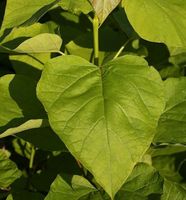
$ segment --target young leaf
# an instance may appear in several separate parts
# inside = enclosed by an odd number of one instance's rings
[[[8,153],[4,150],[0,149],[0,175],[1,173],[0,180],[0,188],[6,188],[11,184],[17,179],[21,176],[21,172],[18,169],[15,163],[9,159],[9,155],[6,154]]]
[[[43,33],[36,36],[25,41],[18,46],[14,51],[21,53],[42,53],[53,52],[57,52],[59,51],[62,44],[62,40],[58,35],[54,34],[47,33]]]
[[[171,78],[167,79],[164,83],[165,88],[166,106],[164,111],[160,118],[159,123],[157,129],[157,133],[154,140],[156,142],[177,143],[179,143],[186,144],[186,138],[185,134],[186,130],[186,118],[185,114],[186,104],[186,80],[185,76],[180,78]]]
[[[52,184],[48,195],[46,196],[45,200],[55,200],[59,199],[68,200],[78,200],[89,193],[96,191],[96,189],[84,178],[80,176],[76,175],[72,176],[64,174],[59,174]]]
[[[55,132],[59,135],[73,155],[94,175],[97,181],[106,191],[112,198],[123,184],[131,172],[134,166],[141,158],[151,143],[159,117],[164,107],[164,102],[162,84],[160,77],[156,70],[148,65],[144,59],[136,56],[129,56],[121,57],[110,62],[102,67],[103,75],[98,67],[79,57],[75,56],[63,56],[49,60],[45,67],[37,89],[39,98],[44,105],[48,113],[50,123]]]
[[[42,16],[46,11],[45,9],[41,9],[44,8],[46,5],[48,8],[48,4],[50,7],[50,3],[53,7],[53,2],[59,3],[55,0],[38,0],[40,1],[34,0],[7,0],[7,3],[4,18],[2,26],[3,29],[8,28],[9,28],[20,25],[21,24],[30,18],[38,11],[39,16]],[[40,13],[39,11],[40,9]]]
[[[186,1],[180,0],[168,0],[164,1],[160,0],[123,0],[123,3],[126,13],[131,24],[135,30],[143,39],[148,40],[154,42],[158,42],[167,44],[168,46],[179,47],[186,46]]]
[[[89,0],[91,3],[94,9],[96,14],[98,17],[101,24],[104,22],[104,21],[108,16],[117,6],[120,2],[122,0],[100,0],[102,1],[98,0]]]

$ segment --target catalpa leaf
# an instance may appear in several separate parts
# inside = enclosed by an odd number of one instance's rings
[[[98,16],[100,23],[102,24],[108,16],[117,6],[120,2],[122,0],[100,0],[102,1],[98,0],[89,0],[91,3],[97,16]]]
[[[147,62],[142,58],[135,56],[129,56],[121,57],[110,62],[101,67],[101,72],[98,67],[79,57],[75,56],[60,56],[60,57],[52,59],[47,63],[45,67],[37,89],[39,98],[44,105],[49,117],[49,121],[53,129],[65,143],[71,152],[95,177],[97,181],[106,191],[112,198],[123,184],[131,172],[134,166],[141,158],[151,143],[159,117],[164,107],[164,97],[162,86],[162,82],[158,73],[154,68],[148,66]]]
[[[28,20],[30,18],[37,12],[37,19],[45,13],[46,11],[45,7],[52,6],[54,2],[58,3],[58,1],[54,0],[38,0],[40,1],[34,0],[7,0],[6,8],[2,26],[3,29],[8,28],[9,28],[20,25],[24,22]]]
[[[59,52],[60,48],[62,44],[62,40],[58,35],[54,34],[47,33],[43,33],[36,36],[27,40],[26,40],[17,47],[17,48],[13,50],[20,53],[40,53],[55,52]]]
[[[147,200],[149,195],[154,194],[161,194],[162,192],[163,183],[163,179],[159,174],[157,170],[156,170],[151,166],[145,163],[138,163],[135,167],[131,174],[124,185],[122,187],[117,194],[115,198],[117,200],[124,200],[122,199],[129,200]]]
[[[9,159],[9,155],[8,152],[2,149],[0,149],[0,175],[1,173],[0,180],[0,188],[7,188],[11,184],[17,179],[21,176],[21,172],[18,169],[15,163]]]
[[[68,200],[78,200],[89,193],[96,191],[96,189],[84,178],[80,176],[76,175],[73,176],[65,174],[59,174],[52,184],[48,195],[46,196],[45,200],[55,200],[59,199]]]
[[[81,12],[85,14],[88,14],[91,10],[92,12],[92,7],[88,0],[62,0],[59,4],[64,10],[68,10],[68,11],[76,14],[80,14]]]
[[[176,183],[165,180],[163,190],[163,194],[161,198],[161,200],[186,200],[186,190],[180,185]]]
[[[185,136],[186,128],[186,117],[185,113],[186,105],[186,80],[185,76],[180,78],[170,78],[168,79],[164,82],[165,90],[166,106],[164,111],[160,118],[157,130],[157,133],[154,140],[156,142],[177,143],[179,143],[186,144],[186,134]]]
[[[0,138],[2,138],[13,135],[17,133],[19,133],[27,130],[34,129],[38,128],[45,127],[49,126],[48,121],[49,120],[39,119],[32,119],[34,120],[29,120],[17,127],[15,127],[11,128],[0,134]]]
[[[167,44],[168,46],[179,47],[186,46],[186,1],[180,0],[168,0],[164,1],[160,0],[123,0],[123,4],[128,18],[131,24],[135,30],[143,39],[148,40],[154,42],[158,42]]]

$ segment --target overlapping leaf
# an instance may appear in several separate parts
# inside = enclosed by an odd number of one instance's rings
[[[91,3],[94,9],[96,14],[98,17],[101,24],[104,22],[104,21],[108,16],[120,2],[122,0],[100,0],[102,1],[98,0],[89,0]]]
[[[186,129],[186,117],[185,113],[186,107],[186,80],[185,76],[180,78],[172,78],[168,79],[164,82],[165,90],[166,102],[166,106],[164,112],[161,117],[159,123],[157,130],[157,133],[154,140],[156,142],[178,143],[186,144],[186,133],[185,135]]]
[[[158,74],[153,68],[148,66],[144,59],[136,56],[129,56],[121,57],[110,62],[102,67],[102,74],[96,66],[77,56],[63,56],[50,60],[45,67],[41,79],[38,86],[38,95],[48,113],[50,123],[55,132],[59,135],[73,155],[89,170],[93,173],[97,181],[106,191],[112,198],[123,184],[131,172],[134,166],[140,159],[151,143],[159,117],[164,107],[164,102],[162,86],[162,82]]]
[[[126,13],[131,24],[135,30],[143,39],[148,40],[154,42],[159,42],[167,44],[169,46],[181,47],[186,45],[186,1],[180,0],[168,0],[164,1],[160,0],[123,0],[123,3]]]
[[[96,190],[85,178],[76,175],[72,176],[64,174],[59,174],[52,184],[49,193],[45,199],[46,200],[55,200],[60,199],[67,200],[71,199],[72,200],[78,200],[89,193],[96,191]]]
[[[0,188],[7,188],[11,184],[17,179],[21,176],[21,172],[18,169],[15,163],[9,159],[9,154],[8,156],[7,151],[0,149],[0,175],[1,173],[0,180]]]
[[[35,17],[38,19],[50,8],[56,4],[54,3],[58,3],[60,1],[54,0],[39,0],[41,1],[33,0],[7,0],[6,11],[5,9],[5,14],[2,26],[4,28],[9,28],[20,25],[21,24],[26,21],[33,16],[37,11],[37,15]]]

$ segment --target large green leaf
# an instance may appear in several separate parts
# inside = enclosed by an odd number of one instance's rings
[[[121,0],[100,0],[102,1],[98,0],[89,0],[91,3],[95,11],[95,12],[99,19],[100,23],[103,23],[104,21],[107,17],[114,9],[119,4]]]
[[[102,67],[102,74],[98,67],[79,57],[75,56],[63,56],[52,59],[46,65],[37,89],[39,97],[48,113],[50,123],[55,132],[59,135],[73,155],[88,169],[92,172],[98,182],[107,192],[112,198],[125,181],[131,172],[134,166],[141,158],[151,143],[159,117],[164,107],[164,102],[162,86],[162,82],[159,75],[155,69],[149,66],[144,59],[136,56],[129,56],[121,57],[110,62]]]
[[[165,88],[166,106],[164,111],[160,119],[157,130],[157,133],[154,140],[156,142],[178,143],[186,144],[186,134],[185,136],[186,128],[186,117],[185,113],[186,105],[186,80],[185,76],[180,78],[171,78],[167,79],[164,83]]]
[[[18,46],[14,51],[21,53],[40,53],[55,52],[59,52],[60,48],[62,44],[62,40],[58,35],[54,34],[47,33],[43,33],[36,36],[25,41]]]
[[[127,15],[130,22],[135,30],[143,39],[155,42],[162,42],[170,46],[186,46],[186,19],[185,21],[186,15],[186,1],[180,0],[168,0],[164,1],[160,0],[123,0],[123,4]]]
[[[96,191],[96,190],[85,178],[76,175],[72,176],[64,174],[59,174],[52,184],[50,189],[49,193],[45,199],[46,200],[55,200],[59,199],[68,200],[78,200],[89,193]]]
[[[7,0],[7,2],[4,19],[3,21],[2,28],[8,28],[20,25],[21,24],[30,18],[37,12],[37,14],[36,18],[39,19],[39,17],[43,15],[46,11],[45,7],[46,8],[50,8],[50,4],[52,7],[54,2],[58,3],[57,2],[59,1],[51,0],[38,0],[40,1],[34,0]]]
[[[147,164],[143,163],[138,163],[140,164],[136,165],[132,173],[129,177],[126,182],[122,187],[117,194],[115,198],[117,200],[124,200],[122,199],[129,200],[147,200],[149,195],[156,194],[161,194],[162,192],[163,183],[163,179],[155,169],[151,166]]]
[[[0,175],[1,173],[0,178],[0,188],[6,188],[11,184],[17,179],[21,176],[21,172],[18,169],[15,163],[9,159],[9,154],[6,150],[0,149]]]
[[[186,200],[186,190],[179,185],[179,184],[172,182],[166,180],[164,184],[163,193],[162,198],[161,196],[161,200]]]
[[[85,14],[88,14],[91,10],[92,12],[92,7],[88,1],[88,0],[63,0],[58,4],[65,10],[67,10],[73,13],[78,14],[82,12]]]

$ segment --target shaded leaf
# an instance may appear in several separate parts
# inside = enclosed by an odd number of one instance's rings
[[[0,188],[7,188],[11,184],[17,179],[21,176],[21,172],[18,169],[15,163],[9,159],[9,155],[5,150],[1,149],[0,150],[0,175],[1,173],[0,178]]]
[[[42,105],[41,104],[37,98],[35,92],[36,82],[29,78],[21,75],[6,75],[0,78],[0,100],[1,104],[0,109],[0,125],[1,129],[0,129],[2,132],[2,127],[8,124],[9,122],[9,124],[8,128],[13,127],[19,126],[21,124],[30,119],[46,118],[45,112]],[[5,130],[7,129],[6,127]]]
[[[166,106],[164,111],[160,118],[159,123],[157,129],[157,133],[153,142],[179,143],[186,144],[186,117],[185,113],[186,105],[186,80],[185,76],[180,78],[170,78],[168,79],[164,82],[165,90]]]
[[[172,182],[166,180],[164,184],[163,193],[162,198],[161,196],[161,200],[186,200],[186,190],[179,185],[179,184]]]
[[[96,181],[103,187],[112,198],[123,184],[131,172],[134,166],[141,158],[151,143],[159,117],[164,107],[164,102],[162,86],[162,82],[159,75],[153,68],[148,66],[144,59],[136,56],[129,56],[121,57],[110,62],[102,67],[103,75],[101,75],[100,69],[82,58],[75,56],[63,56],[49,60],[45,67],[37,89],[39,98],[44,105],[48,113],[50,123],[55,132],[57,133],[70,151],[95,177]]]
[[[124,185],[122,187],[117,194],[115,198],[117,200],[124,200],[122,199],[129,200],[147,200],[149,195],[154,194],[160,194],[162,193],[163,183],[163,179],[155,169],[151,166],[147,164],[143,163],[140,163],[136,165],[131,174]]]

